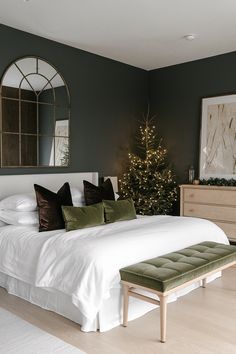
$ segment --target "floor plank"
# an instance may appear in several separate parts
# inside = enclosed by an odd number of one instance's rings
[[[158,341],[159,335],[159,309],[155,310],[136,320],[129,322],[127,328],[118,327],[105,333],[82,333],[78,325],[56,314],[42,309],[14,296],[8,294],[4,289],[0,288],[0,306],[15,314],[25,320],[90,354],[155,354],[221,354],[236,354],[236,348],[236,267],[224,271],[223,277],[207,285],[206,289],[200,288],[168,305],[167,326],[167,341],[164,345]]]

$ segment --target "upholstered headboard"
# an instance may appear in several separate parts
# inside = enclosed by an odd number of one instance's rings
[[[28,193],[34,191],[33,183],[39,184],[51,190],[56,191],[61,187],[63,183],[68,182],[71,184],[69,185],[76,187],[82,191],[83,189],[83,180],[86,180],[98,186],[98,172],[77,172],[75,173],[67,173],[45,174],[17,175],[4,175],[0,176],[0,200],[10,195],[21,193]]]

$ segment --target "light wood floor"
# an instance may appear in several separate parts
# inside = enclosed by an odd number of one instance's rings
[[[44,330],[85,351],[89,354],[178,354],[236,354],[236,268],[232,268],[225,271],[223,277],[208,285],[206,289],[200,288],[191,293],[168,305],[167,328],[167,341],[164,345],[158,341],[159,335],[159,309],[152,311],[143,317],[129,323],[127,328],[119,327],[105,333],[82,333],[78,325],[56,314],[43,310],[20,299],[7,294],[5,290],[0,287],[0,306]]]

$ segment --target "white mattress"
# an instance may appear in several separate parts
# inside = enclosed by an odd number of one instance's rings
[[[135,220],[119,222],[112,224],[68,232],[63,230],[39,233],[35,228],[10,226],[0,228],[0,285],[5,287],[8,291],[40,306],[54,311],[67,317],[82,325],[82,330],[89,331],[99,329],[104,332],[122,322],[121,310],[120,281],[119,272],[120,268],[143,260],[171,252],[207,240],[228,244],[228,240],[223,231],[214,224],[202,219],[165,216],[140,217]],[[155,306],[134,299],[130,309],[130,319],[138,317]],[[174,294],[172,300],[184,293]],[[192,288],[199,285],[195,284]]]

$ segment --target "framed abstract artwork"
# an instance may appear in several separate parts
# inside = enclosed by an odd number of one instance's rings
[[[236,94],[228,95],[206,98],[202,98],[202,115],[200,153],[200,178],[206,179],[211,178],[223,178],[227,179],[236,178]]]

